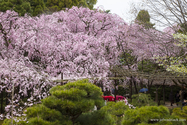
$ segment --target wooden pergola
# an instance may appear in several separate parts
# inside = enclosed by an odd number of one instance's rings
[[[163,99],[165,104],[165,86],[171,86],[175,85],[180,86],[183,91],[184,86],[187,86],[187,75],[182,74],[172,73],[165,71],[158,70],[155,72],[148,73],[139,71],[135,71],[123,68],[124,67],[118,66],[116,66],[110,69],[112,72],[117,74],[116,80],[117,79],[121,78],[118,76],[123,76],[122,79],[125,77],[135,77],[141,79],[154,80],[154,84],[151,84],[157,87],[156,88],[156,101],[158,104],[158,88],[159,86],[163,86]],[[130,95],[131,97],[132,93],[132,90],[131,90]],[[132,89],[132,83],[131,86],[130,90],[131,88]],[[182,99],[183,101],[183,97],[182,95]],[[143,83],[144,85],[146,84],[144,83]]]
[[[169,72],[165,71],[157,70],[159,71],[152,73],[154,72],[148,73],[147,73],[139,71],[135,71],[127,69],[124,68],[119,66],[116,66],[112,68],[111,71],[117,73],[119,76],[128,77],[132,76],[144,79],[156,79],[154,80],[161,79],[165,80],[168,79],[173,79],[182,80],[186,79],[187,81],[187,75],[177,74],[173,74]]]

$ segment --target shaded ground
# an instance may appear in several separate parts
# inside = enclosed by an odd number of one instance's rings
[[[165,102],[165,106],[171,109],[172,108],[180,107],[175,104],[177,103],[172,104],[174,105],[172,107],[170,102]]]

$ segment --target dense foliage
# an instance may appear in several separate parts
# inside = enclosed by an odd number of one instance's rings
[[[14,11],[19,13],[20,16],[24,16],[26,13],[31,15],[34,16],[38,16],[36,15],[44,13],[47,9],[45,6],[44,2],[42,1],[44,0],[1,0],[0,5],[0,11],[2,12],[6,12],[8,10],[14,10]]]
[[[72,8],[73,6],[84,7],[88,7],[89,9],[93,9],[93,7],[97,2],[97,0],[1,0],[0,3],[0,11],[2,12],[6,12],[8,10],[13,10],[19,14],[21,16],[25,16],[23,15],[28,14],[33,16],[37,16],[44,13],[50,13],[58,11]]]
[[[121,102],[107,102],[107,105],[102,107],[100,110],[102,111],[106,111],[108,113],[106,114],[111,114],[112,116],[115,120],[117,125],[120,125],[121,123],[122,117],[124,116],[124,112],[129,109],[129,106],[124,103],[126,102],[122,101],[119,101]]]
[[[45,4],[46,6],[49,10],[49,11],[53,12],[62,10],[68,8],[72,8],[70,7],[75,6],[82,7],[80,6],[84,7],[88,7],[89,9],[93,9],[93,5],[95,5],[97,1],[98,0],[60,0],[56,1],[52,0],[47,0]]]
[[[172,112],[172,115],[177,116],[179,116],[182,120],[183,118],[183,120],[187,125],[187,106],[184,106],[182,111],[181,108],[174,108]]]
[[[78,117],[77,121],[79,125],[107,125],[105,124],[109,125],[113,125],[115,124],[115,120],[114,119],[108,112],[100,110],[92,112],[84,113],[79,117]]]
[[[136,18],[135,22],[139,24],[144,26],[146,28],[155,28],[153,26],[156,24],[152,24],[150,21],[150,16],[148,11],[146,10],[140,10]]]
[[[148,106],[154,106],[158,105],[154,102],[149,94],[139,93],[140,94],[136,94],[132,95],[132,100],[131,104],[137,107]]]
[[[161,125],[165,124],[176,125],[185,125],[184,121],[178,121],[179,117],[175,116],[171,116],[167,107],[161,106],[144,106],[144,107],[133,109],[135,110],[129,110],[125,111],[124,117],[122,123],[124,125],[147,125],[152,124]]]

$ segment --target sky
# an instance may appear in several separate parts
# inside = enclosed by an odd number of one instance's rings
[[[97,4],[93,7],[95,8],[100,7],[104,9],[105,10],[110,10],[111,13],[114,13],[118,15],[125,20],[125,22],[129,23],[134,19],[133,14],[130,13],[131,7],[132,7],[132,3],[136,5],[140,5],[140,2],[143,0],[97,0]]]
[[[103,9],[106,10],[110,10],[110,13],[114,13],[118,15],[122,18],[125,19],[123,20],[129,24],[135,19],[139,11],[139,10],[144,9],[148,10],[145,7],[145,1],[144,3],[142,2],[146,0],[97,0],[97,4],[93,7],[96,8],[98,7]],[[162,30],[166,27],[161,27],[161,25],[153,20],[151,18],[150,22],[155,24],[156,29],[161,30]],[[131,5],[134,5],[137,10],[136,13],[129,12],[132,11],[133,6]]]

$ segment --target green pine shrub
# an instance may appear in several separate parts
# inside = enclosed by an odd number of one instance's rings
[[[111,114],[110,114],[105,111],[101,110],[99,110],[92,112],[84,113],[78,117],[77,122],[78,123],[80,124],[78,125],[114,125],[115,123],[115,121]]]
[[[109,114],[113,115],[112,116],[115,120],[117,125],[120,125],[121,123],[121,121],[124,115],[124,112],[129,109],[129,106],[124,104],[126,103],[122,101],[118,102],[107,102],[107,105],[102,107],[100,110],[105,111]]]
[[[157,105],[152,99],[150,95],[151,94],[140,93],[138,94],[136,94],[132,95],[132,100],[131,104],[136,107],[147,106],[156,106]]]

